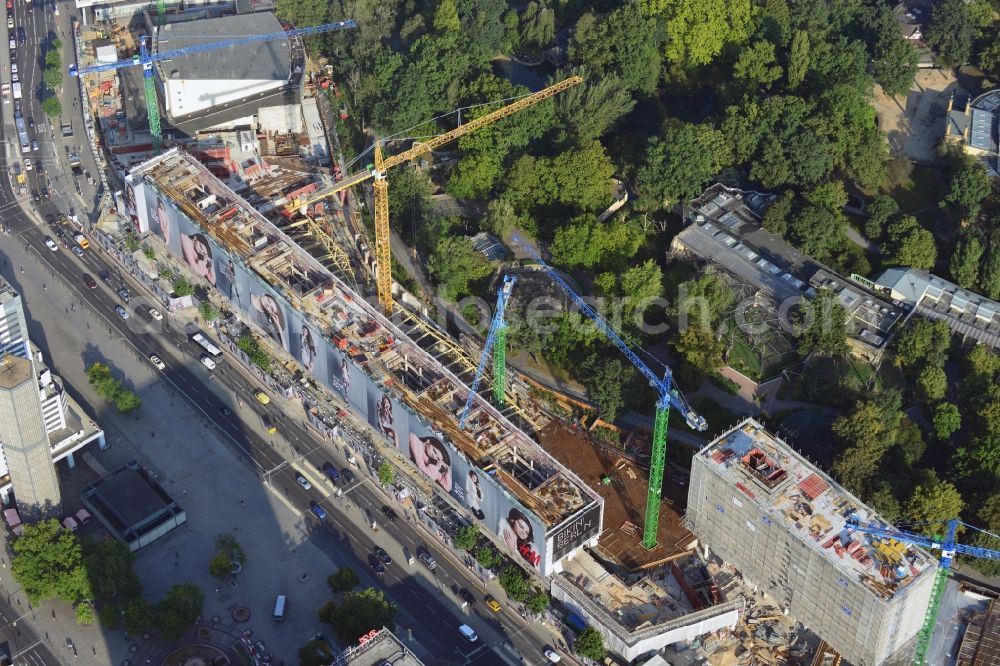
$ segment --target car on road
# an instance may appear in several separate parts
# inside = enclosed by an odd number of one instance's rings
[[[419,546],[417,549],[417,556],[420,561],[432,571],[436,569],[437,565],[436,561],[425,546]]]
[[[78,246],[74,244],[71,248],[71,251],[78,257],[82,259],[84,255],[84,253],[82,249]]]
[[[154,354],[150,354],[149,357],[150,362],[159,370],[164,370],[166,366],[165,365],[158,355]]]
[[[209,370],[214,370],[216,366],[215,362],[212,358],[204,354],[200,356],[200,362]]]
[[[29,128],[33,129],[35,128],[35,124],[33,118],[33,116],[28,116],[27,121]]]
[[[324,462],[321,469],[334,484],[338,483],[340,478],[340,474],[336,467],[330,462]]]
[[[54,240],[46,236],[44,240],[45,244],[50,250],[54,252],[58,250],[58,246]]]
[[[50,193],[47,187],[42,187],[41,192],[41,196],[47,199],[50,199],[51,197]]]
[[[41,162],[37,162],[36,165],[36,169],[38,174],[40,175],[45,173],[45,168],[43,163]]]
[[[466,588],[461,588],[459,591],[458,596],[467,604],[471,606],[477,603],[475,596]]]
[[[8,22],[7,20],[8,29],[13,29],[14,27],[14,20],[12,16],[8,16]]]
[[[550,663],[558,663],[561,661],[561,657],[552,647],[546,646],[543,650],[543,654]]]
[[[310,490],[312,487],[310,482],[306,479],[304,475],[299,472],[295,472],[295,480],[300,486],[306,490]]]
[[[162,314],[158,310],[154,308],[150,307],[148,310],[148,316],[152,319],[160,322],[163,318]]]
[[[386,505],[382,505],[381,511],[390,522],[395,522],[398,516],[394,510],[390,507]]]
[[[122,287],[117,290],[117,293],[121,298],[124,302],[129,303],[131,295],[128,289],[124,287]]]
[[[130,316],[126,309],[120,305],[115,306],[115,311],[122,320],[127,320]]]
[[[97,287],[97,283],[94,279],[90,274],[83,274],[82,278],[83,282],[89,289],[93,289]]]
[[[326,511],[315,500],[311,500],[309,504],[310,509],[317,518],[321,520],[325,520],[327,516]]]
[[[37,152],[40,148],[39,143],[37,139],[32,139],[31,142],[31,150]],[[41,164],[39,164],[39,173],[43,173],[41,166]]]
[[[26,32],[23,26],[17,28],[18,34],[18,41],[20,46],[23,47],[26,45]],[[28,8],[30,14],[32,5],[28,4]]]
[[[222,416],[226,417],[230,417],[233,413],[231,409],[226,406],[221,406],[219,411]]]
[[[372,569],[375,575],[381,576],[385,573],[386,569],[382,562],[373,554],[369,553],[367,558],[368,562]]]
[[[502,607],[498,600],[491,595],[487,594],[484,599],[486,605],[492,612],[496,613],[500,613]]]
[[[32,169],[32,163],[30,159],[26,158],[24,161],[26,171],[31,171]]]
[[[345,483],[349,484],[354,482],[355,478],[353,473],[350,469],[346,467],[342,469],[342,476],[344,479]]]
[[[107,270],[100,271],[99,276],[104,283],[110,283],[111,279],[111,273]]]
[[[470,626],[464,624],[459,627],[459,630],[462,635],[468,642],[473,643],[478,640],[478,636],[475,632]]]
[[[270,403],[270,399],[268,395],[264,391],[260,390],[255,390],[254,395],[255,399],[260,403],[266,405]]]
[[[388,553],[381,547],[376,544],[373,548],[373,551],[376,556],[381,562],[387,566],[392,564],[392,560]]]

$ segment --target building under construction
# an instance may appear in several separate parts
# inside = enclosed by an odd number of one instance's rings
[[[519,559],[544,576],[561,569],[561,562],[585,544],[596,544],[603,520],[603,499],[572,471],[558,462],[506,416],[482,399],[475,401],[464,431],[457,422],[469,390],[444,359],[438,359],[344,283],[277,226],[190,155],[175,149],[137,166],[126,179],[125,206],[132,228],[156,234],[195,275],[215,288],[271,344],[290,354],[315,381],[341,396],[358,418],[367,422],[442,491],[464,506]]]
[[[858,666],[880,664],[906,645],[918,632],[925,618],[937,563],[925,552],[900,542],[872,537],[846,527],[847,518],[855,514],[861,522],[880,522],[878,515],[755,420],[747,419],[706,446],[693,458],[688,500],[687,522],[704,547],[740,570],[742,575],[841,654],[845,660]]]

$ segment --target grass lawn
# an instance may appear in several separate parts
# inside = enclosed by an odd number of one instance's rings
[[[729,351],[728,362],[729,366],[741,373],[753,379],[758,381],[762,379],[764,370],[762,361],[760,357],[750,346],[747,342],[738,337],[733,337]]]

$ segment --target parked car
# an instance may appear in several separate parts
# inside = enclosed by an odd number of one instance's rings
[[[417,549],[417,556],[420,561],[432,571],[436,569],[437,565],[436,561],[425,546],[419,546]]]
[[[552,647],[546,646],[543,651],[543,654],[550,663],[558,663],[561,661],[561,657]]]
[[[104,283],[110,283],[111,279],[111,273],[107,270],[100,271],[99,276]]]
[[[461,588],[458,593],[460,598],[467,604],[471,606],[476,604],[477,601],[474,595],[466,588]]]
[[[124,302],[128,303],[131,297],[130,292],[126,287],[122,287],[117,290],[118,294]]]
[[[78,246],[74,245],[71,247],[71,251],[78,257],[82,259],[84,255],[84,253],[82,249]]]
[[[398,516],[395,511],[390,507],[386,505],[382,505],[381,511],[388,521],[395,522]]]
[[[492,612],[497,613],[501,612],[502,607],[500,602],[491,595],[487,594],[484,599],[486,605]]]
[[[310,482],[299,472],[295,472],[295,477],[296,481],[300,486],[306,490],[310,490],[312,487]]]
[[[255,390],[254,395],[255,399],[262,404],[266,405],[269,404],[270,400],[269,396],[262,390]]]
[[[349,468],[346,467],[342,469],[342,476],[344,479],[345,483],[349,484],[355,482],[355,477],[353,473]]]
[[[55,252],[58,250],[58,246],[54,240],[49,237],[45,237],[44,242],[47,247],[52,251]]]
[[[158,310],[154,308],[150,307],[148,310],[148,314],[150,318],[157,321],[161,321],[163,318],[162,314]]]

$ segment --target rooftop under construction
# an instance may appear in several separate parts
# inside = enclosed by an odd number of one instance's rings
[[[799,456],[792,455],[763,429],[748,424],[730,432],[700,452],[699,457],[710,462],[720,474],[728,477],[742,494],[799,536],[801,540],[820,553],[844,574],[861,583],[883,599],[891,598],[930,568],[933,561],[916,548],[894,540],[883,540],[858,533],[846,527],[847,518],[854,515],[862,522],[879,520],[869,510],[817,472]]]
[[[448,367],[448,360],[435,358],[332,274],[321,261],[304,250],[281,229],[216,178],[210,171],[189,155],[174,149],[141,165],[132,172],[133,179],[143,179],[172,200],[188,218],[275,289],[323,335],[350,356],[355,363],[443,434],[470,460],[498,478],[503,487],[551,529],[588,506],[600,502],[599,496],[500,412],[482,400],[475,402],[465,431],[458,427],[458,418],[469,389]]]

